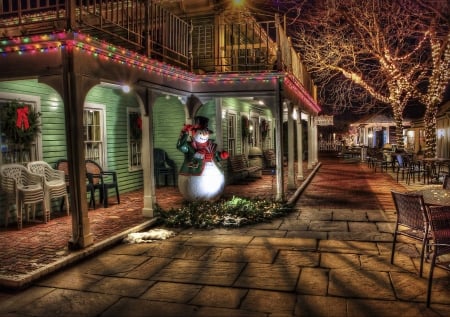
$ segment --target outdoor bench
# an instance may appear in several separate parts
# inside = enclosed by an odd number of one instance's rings
[[[232,156],[229,159],[231,173],[235,175],[233,176],[238,176],[238,178],[244,179],[250,177],[252,177],[252,174],[261,170],[263,168],[260,166],[250,166],[247,157],[243,154],[240,154]]]

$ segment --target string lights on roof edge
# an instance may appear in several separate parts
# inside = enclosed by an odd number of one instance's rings
[[[197,75],[172,65],[149,58],[133,51],[104,42],[85,34],[77,32],[65,31],[57,33],[38,35],[26,37],[18,37],[10,39],[4,39],[0,41],[0,55],[5,56],[9,54],[16,53],[20,55],[27,53],[31,54],[53,52],[64,49],[72,50],[73,49],[82,51],[88,54],[105,60],[109,60],[145,71],[153,72],[175,79],[180,79],[198,83],[208,83],[206,84],[218,83],[233,84],[238,82],[253,81],[258,80],[262,82],[274,82],[278,81],[300,98],[306,105],[316,112],[320,112],[320,108],[300,82],[286,72],[284,78],[278,74],[270,73],[257,73],[231,74]]]

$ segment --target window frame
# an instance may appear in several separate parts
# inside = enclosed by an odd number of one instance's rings
[[[230,156],[232,156],[236,154],[237,144],[237,128],[238,120],[237,122],[238,114],[234,111],[228,110],[226,115],[227,121],[227,150]],[[232,123],[233,127],[230,127],[230,120],[232,120],[231,124]]]
[[[139,151],[134,156],[133,149],[133,140],[131,139],[130,118],[130,114],[133,113],[138,113],[142,120],[142,115],[141,111],[139,107],[127,107],[127,129],[128,151],[128,170],[131,171],[136,171],[141,170],[143,169],[142,162],[142,133],[139,140],[140,144],[137,144],[136,151],[139,147]],[[133,157],[136,156],[137,164],[133,164]]]
[[[107,162],[106,158],[107,151],[106,114],[106,110],[105,112],[106,107],[104,104],[90,103],[85,103],[83,110],[83,139],[84,143],[85,159],[91,159],[95,161],[104,167],[107,167]],[[99,116],[100,122],[99,121],[100,130],[99,128],[100,136],[100,141],[94,141],[99,144],[100,144],[101,148],[97,157],[88,156],[88,152],[87,143],[90,143],[86,139],[86,134],[87,130],[86,123],[85,112],[91,110],[100,112]]]

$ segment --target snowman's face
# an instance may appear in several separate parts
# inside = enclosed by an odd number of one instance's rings
[[[198,143],[204,143],[208,141],[209,137],[209,131],[207,130],[196,130],[194,137],[194,140]]]

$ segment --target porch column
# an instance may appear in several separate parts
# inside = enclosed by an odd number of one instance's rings
[[[153,139],[152,134],[153,128],[153,124],[152,120],[153,116],[153,107],[156,96],[149,88],[137,89],[138,94],[144,102],[145,113],[142,117],[142,153],[145,155],[142,155],[143,179],[143,201],[142,216],[151,218],[154,217],[154,206],[156,201],[154,177],[153,146]]]
[[[223,98],[214,98],[215,105],[216,109],[216,114],[215,121],[216,119],[215,136],[215,142],[217,145],[219,150],[224,148],[223,140],[222,121],[226,119],[226,115],[223,114],[222,99]]]
[[[317,120],[317,116],[314,116],[312,117],[313,121],[313,138],[312,142],[314,151],[313,152],[313,165],[316,165],[318,162],[318,147],[319,149],[318,142],[318,129]]]
[[[275,129],[276,159],[276,195],[275,199],[279,201],[283,199],[284,195],[284,175],[283,168],[283,130],[283,101],[281,97],[280,90],[280,85],[278,80],[277,82],[275,104],[274,111]]]
[[[90,223],[88,215],[88,205],[86,199],[86,179],[85,158],[84,139],[80,135],[80,131],[83,131],[83,121],[84,101],[88,91],[96,84],[98,84],[98,80],[88,78],[76,72],[78,68],[76,64],[84,58],[69,50],[62,50],[63,58],[63,97],[65,114],[67,150],[69,168],[70,196],[72,223],[72,236],[69,242],[69,249],[81,249],[93,244],[93,236],[90,230]]]
[[[308,117],[308,160],[307,167],[308,169],[312,169],[313,168],[314,160],[314,156],[313,151],[314,153],[313,144],[314,134],[313,123],[313,119],[312,115],[309,114]]]
[[[93,244],[93,235],[91,234],[88,213],[88,207],[86,201],[85,164],[83,140],[76,131],[83,131],[83,111],[84,99],[89,88],[95,85],[98,82],[84,78],[79,75],[75,75],[72,71],[72,62],[73,56],[64,53],[63,58],[64,70],[62,75],[48,76],[39,77],[39,83],[44,83],[52,87],[61,95],[63,102],[65,114],[66,137],[67,149],[67,156],[69,163],[69,180],[72,185],[69,189],[70,208],[72,220],[72,235],[69,241],[68,245],[70,249],[81,249]]]
[[[297,180],[302,180],[304,179],[303,170],[303,141],[302,143],[303,138],[302,123],[301,116],[301,112],[299,108],[297,111],[297,117],[296,121],[297,125],[297,173]]]
[[[288,142],[288,176],[287,185],[288,189],[296,189],[294,163],[295,159],[294,154],[295,154],[294,149],[294,137],[295,139],[294,133],[293,110],[293,106],[291,102],[287,101],[288,115],[288,134],[287,138]]]

